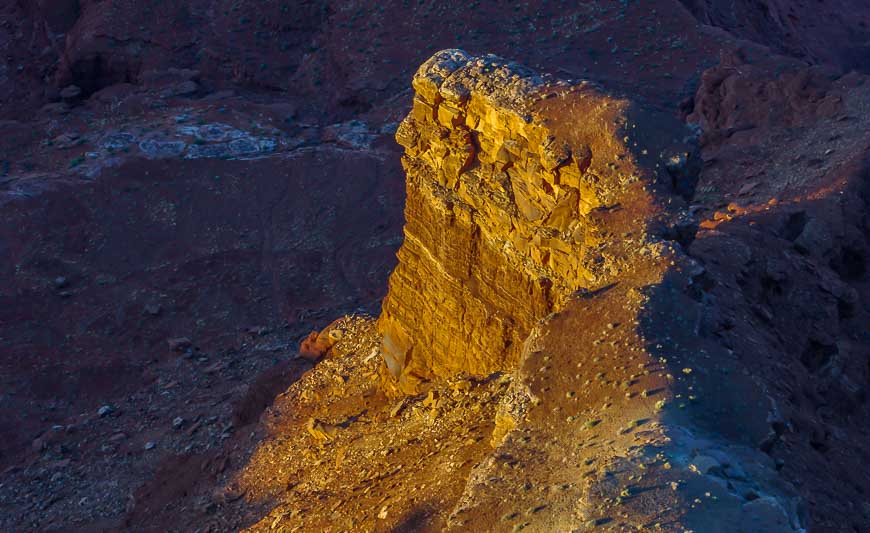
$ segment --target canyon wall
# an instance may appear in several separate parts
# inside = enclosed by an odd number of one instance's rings
[[[571,294],[604,286],[626,268],[628,251],[654,234],[664,234],[678,226],[674,209],[681,201],[678,194],[692,191],[694,155],[685,129],[675,119],[610,95],[591,83],[555,81],[495,56],[471,57],[459,49],[439,52],[421,66],[413,79],[415,94],[412,110],[399,127],[395,138],[406,149],[402,161],[407,174],[407,193],[405,238],[379,323],[387,380],[405,392],[414,392],[421,382],[437,376],[465,373],[481,375],[515,366],[522,344],[535,322],[560,308]]]

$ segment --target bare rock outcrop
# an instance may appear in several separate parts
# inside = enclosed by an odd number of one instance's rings
[[[625,270],[627,257],[653,233],[661,234],[677,224],[673,207],[682,202],[675,192],[693,189],[695,154],[688,131],[673,118],[639,108],[587,82],[552,81],[526,68],[494,56],[472,57],[458,49],[439,52],[421,66],[412,82],[416,93],[411,113],[400,125],[395,138],[406,149],[402,161],[408,175],[405,238],[379,323],[388,377],[404,392],[414,392],[422,380],[463,372],[481,375],[516,366],[521,345],[536,321],[560,308],[573,292],[601,287]]]
[[[722,381],[709,360],[731,363],[732,355],[715,342],[698,338],[692,323],[704,307],[692,298],[704,269],[683,251],[694,235],[684,199],[692,195],[699,169],[694,135],[675,118],[609,94],[588,83],[555,82],[493,56],[473,58],[458,50],[445,50],[427,61],[414,76],[415,106],[396,132],[408,178],[405,239],[378,325],[384,362],[381,373],[388,392],[413,394],[436,385],[443,376],[510,371],[511,383],[495,414],[491,439],[492,454],[474,466],[445,526],[454,530],[501,522],[536,531],[590,529],[603,525],[623,531],[667,522],[698,531],[797,531],[803,527],[802,504],[791,485],[782,481],[762,445],[783,430],[776,401],[769,397],[764,384],[743,373]],[[742,404],[755,406],[752,411],[729,411]],[[716,412],[718,424],[708,422]]]
[[[303,380],[281,398],[268,423],[276,435],[257,450],[240,480],[259,499],[278,494],[282,502],[252,529],[275,528],[465,531],[746,531],[799,532],[847,514],[858,531],[862,512],[849,506],[862,495],[861,474],[837,473],[846,482],[838,493],[824,467],[824,453],[842,465],[855,464],[837,442],[858,442],[862,426],[846,429],[846,421],[864,412],[861,348],[818,333],[838,329],[854,338],[854,327],[866,321],[847,282],[863,277],[863,241],[857,228],[837,222],[839,214],[853,222],[865,208],[867,166],[845,154],[866,153],[864,136],[847,122],[822,113],[788,123],[813,125],[792,133],[795,146],[828,156],[824,166],[752,186],[735,177],[734,155],[721,165],[713,157],[752,149],[740,133],[714,135],[732,126],[718,109],[727,109],[728,93],[700,90],[694,117],[715,118],[702,123],[705,165],[694,195],[698,165],[694,134],[674,117],[612,95],[588,83],[558,82],[493,56],[476,58],[448,49],[424,63],[414,80],[415,106],[397,131],[408,179],[405,238],[378,324],[363,320],[365,335],[347,334]],[[804,165],[769,140],[760,146],[766,172]],[[866,95],[850,94],[850,77],[830,87],[844,95],[843,110],[851,115],[865,106]],[[724,200],[752,192],[754,201],[713,212]],[[786,292],[790,277],[811,290]],[[792,331],[788,349],[774,327]],[[839,232],[851,237],[838,253]],[[819,401],[818,416],[802,408]],[[760,105],[745,116],[766,117]],[[802,268],[813,259],[831,264]],[[338,428],[327,439],[319,428]],[[772,92],[770,102],[791,98]],[[814,493],[804,479],[826,490]]]

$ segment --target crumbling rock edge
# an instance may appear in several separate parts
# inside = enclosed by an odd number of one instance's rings
[[[680,190],[680,176],[692,178],[692,165],[691,137],[679,121],[588,85],[551,82],[545,76],[515,78],[542,80],[525,99],[508,98],[503,116],[481,69],[464,87],[484,87],[479,94],[453,89],[466,103],[458,108],[418,78],[415,83],[434,100],[418,100],[397,133],[408,178],[405,241],[379,323],[366,322],[364,337],[345,335],[318,366],[276,402],[276,419],[267,418],[282,436],[268,441],[247,472],[247,486],[283,491],[281,472],[292,472],[293,489],[257,527],[358,528],[375,530],[618,531],[803,531],[820,522],[814,494],[793,474],[795,467],[817,468],[825,458],[796,455],[806,443],[793,423],[810,424],[794,414],[794,376],[780,369],[794,362],[778,350],[770,292],[791,275],[804,286],[821,285],[810,297],[819,298],[826,314],[863,317],[849,288],[822,267],[854,272],[809,244],[823,234],[811,228],[838,226],[837,209],[866,210],[866,173],[850,156],[867,144],[835,115],[817,119],[839,123],[833,138],[844,153],[788,182],[769,181],[756,187],[811,186],[799,193],[821,203],[808,215],[764,198],[712,214],[684,201],[693,194]],[[803,362],[835,396],[851,362],[820,347]],[[696,108],[714,115],[733,95],[702,86]],[[455,50],[440,55],[448,63],[510,70],[507,63],[489,57],[482,64]],[[700,195],[709,195],[711,184],[754,190],[719,177],[720,166],[705,167]],[[549,133],[521,150],[501,150],[517,131],[534,134],[536,127]],[[866,94],[833,107],[818,103],[823,112],[856,114],[870,99]],[[707,153],[731,148],[741,132],[728,139],[705,127]],[[771,168],[795,168],[802,163],[770,143]],[[541,146],[567,146],[563,163],[546,170]],[[570,189],[573,172],[588,198],[604,200],[586,212]],[[801,141],[824,139],[825,122],[800,131]],[[455,77],[437,61],[433,70],[439,88]],[[548,223],[561,202],[561,220],[573,230],[566,233]],[[788,270],[777,262],[798,253],[807,258]],[[749,132],[748,143],[765,142],[765,131]],[[762,365],[775,368],[787,388],[768,372],[755,372]],[[774,98],[800,99],[798,94],[772,92]],[[690,211],[703,216],[696,234]],[[365,337],[365,350],[345,348]],[[548,292],[532,292],[543,278]],[[746,111],[779,120],[762,109]],[[306,431],[309,412],[315,432]],[[806,153],[826,151],[820,143]],[[520,207],[517,191],[529,201]]]
[[[517,524],[534,531],[606,525],[624,527],[668,524],[704,531],[803,531],[806,519],[801,500],[752,441],[770,430],[770,415],[764,410],[747,417],[745,440],[700,429],[684,411],[696,388],[709,387],[707,370],[681,365],[704,364],[680,345],[716,352],[722,347],[699,345],[683,330],[664,338],[674,357],[665,357],[650,339],[669,327],[654,315],[680,298],[682,311],[698,305],[686,296],[699,268],[673,239],[675,226],[687,235],[684,198],[690,198],[699,172],[691,134],[678,124],[585,83],[552,82],[534,72],[494,56],[475,58],[459,50],[444,50],[425,62],[414,78],[415,107],[399,127],[396,139],[407,149],[402,161],[408,175],[405,240],[379,322],[384,387],[394,395],[418,393],[440,378],[461,373],[513,372],[513,380],[496,413],[492,453],[473,468],[463,493],[447,520],[447,530],[514,520],[525,507],[535,520]],[[738,375],[733,389],[750,398],[764,397],[755,381]],[[504,458],[534,467],[504,472]],[[563,465],[602,465],[582,473]],[[559,494],[538,495],[538,488],[559,487]],[[618,382],[616,399],[607,393]]]
[[[559,309],[573,292],[604,286],[630,266],[630,256],[648,240],[667,238],[670,229],[681,225],[678,205],[697,179],[697,147],[689,129],[659,110],[645,109],[585,81],[574,83],[550,79],[495,56],[472,57],[460,50],[444,50],[425,62],[414,77],[415,96],[412,110],[399,127],[395,138],[406,149],[402,161],[408,175],[405,238],[378,326],[384,338],[383,355],[398,390],[408,394],[433,377],[465,372],[481,375],[514,367],[521,344],[535,321]]]

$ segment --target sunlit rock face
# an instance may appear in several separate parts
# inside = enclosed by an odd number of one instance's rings
[[[671,118],[653,120],[623,99],[612,97],[588,82],[571,83],[545,78],[526,68],[495,56],[471,57],[459,49],[439,52],[420,67],[412,82],[416,93],[412,110],[399,127],[395,138],[406,149],[402,161],[407,174],[406,236],[377,328],[383,337],[382,353],[388,371],[384,375],[404,392],[414,392],[422,380],[462,372],[481,375],[514,366],[524,340],[535,322],[557,309],[576,290],[600,287],[625,267],[626,248],[644,241],[652,221],[669,219],[672,208],[653,192],[657,188],[670,192],[691,187],[695,180],[688,164],[695,155],[680,144],[686,132]],[[641,131],[650,130],[653,144],[643,144]],[[640,115],[651,128],[637,125]],[[670,160],[684,163],[676,169]],[[621,225],[625,234],[613,233]]]

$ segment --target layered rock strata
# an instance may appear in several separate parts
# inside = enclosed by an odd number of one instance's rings
[[[676,121],[611,96],[589,82],[553,81],[526,68],[494,56],[472,57],[460,50],[444,50],[423,63],[413,79],[415,94],[412,110],[399,127],[395,138],[406,149],[402,161],[407,174],[406,235],[379,322],[388,379],[404,392],[414,392],[423,380],[459,373],[484,374],[515,366],[522,344],[535,322],[561,307],[572,292],[599,288],[618,275],[626,263],[627,251],[645,240],[652,226],[657,231],[677,225],[670,205],[675,193],[693,188],[693,153],[683,140],[687,133]]]

